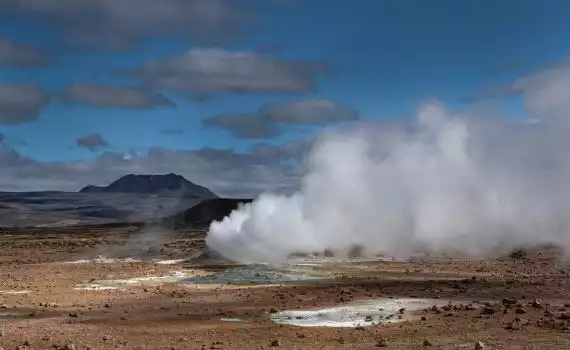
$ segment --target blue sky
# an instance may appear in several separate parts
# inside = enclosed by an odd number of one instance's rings
[[[64,162],[94,159],[104,152],[146,152],[151,146],[174,150],[227,149],[243,152],[258,144],[280,145],[317,132],[332,120],[328,114],[316,123],[298,119],[284,123],[282,113],[270,120],[280,125],[279,132],[243,137],[230,131],[242,113],[254,113],[268,104],[284,104],[307,99],[333,101],[338,104],[358,111],[360,118],[393,118],[410,116],[419,103],[428,98],[437,98],[450,107],[465,108],[474,102],[468,98],[483,88],[509,83],[550,63],[570,56],[570,2],[559,0],[454,1],[450,0],[359,0],[351,2],[340,0],[281,1],[257,0],[230,2],[216,1],[242,11],[254,20],[250,23],[228,31],[241,33],[231,40],[210,42],[172,30],[153,33],[140,17],[129,27],[119,24],[132,17],[118,18],[116,12],[101,5],[94,10],[108,22],[81,25],[85,14],[65,0],[54,8],[51,0],[35,0],[38,4],[52,3],[48,10],[35,12],[22,7],[0,11],[0,37],[16,44],[37,47],[53,58],[48,65],[19,67],[15,64],[0,64],[0,84],[35,83],[50,97],[50,102],[42,107],[34,120],[20,123],[0,123],[0,133],[5,136],[4,146],[40,162]],[[143,75],[127,76],[116,74],[117,70],[143,67],[153,60],[167,60],[195,49],[220,49],[227,53],[243,52],[276,60],[299,62],[316,61],[327,66],[331,74],[315,74],[307,79],[316,81],[314,89],[255,89],[241,93],[234,93],[220,86],[196,93],[209,96],[204,100],[191,99],[186,91],[167,88],[149,77],[151,92],[165,97],[174,104],[148,108],[126,108],[120,100],[116,106],[98,106],[56,97],[72,83],[96,83],[104,86],[139,85],[144,79]],[[138,39],[128,39],[130,46],[115,50],[100,44],[105,36],[122,35],[118,30],[128,31]],[[503,98],[490,101],[506,115],[519,116],[524,113],[517,98]],[[105,143],[91,148],[79,146],[78,139],[97,133]],[[69,37],[78,27],[92,40],[80,47]],[[231,120],[214,119],[208,127],[204,120],[220,115],[233,116]],[[68,26],[56,26],[54,19],[66,19]],[[215,26],[206,22],[199,30],[204,32]],[[165,133],[165,129],[179,129],[183,132]],[[172,0],[163,6],[177,5],[177,0]],[[109,25],[109,31],[96,29]],[[188,21],[197,20],[189,14]]]

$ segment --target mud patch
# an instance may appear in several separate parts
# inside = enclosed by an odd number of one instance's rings
[[[276,313],[269,316],[275,323],[305,327],[344,327],[348,328],[372,326],[377,324],[403,322],[409,320],[419,317],[418,312],[434,305],[441,306],[446,305],[448,301],[443,301],[436,299],[425,299],[406,298],[402,299],[378,299],[330,308],[306,310],[289,310]]]
[[[128,257],[130,258],[109,258],[101,256],[98,257],[94,259],[83,259],[71,261],[63,262],[66,264],[94,264],[92,263],[100,264],[104,264],[125,263],[129,263],[140,262],[140,260],[135,259]]]
[[[0,290],[0,295],[15,295],[28,294],[32,291],[26,290]]]
[[[225,269],[208,276],[186,278],[179,281],[180,283],[195,284],[216,284],[239,285],[261,285],[284,284],[291,284],[314,283],[326,277],[325,274],[310,266],[306,266],[282,265],[274,266],[263,264],[253,264],[249,265]]]
[[[119,280],[105,280],[95,281],[91,283],[78,285],[73,289],[78,290],[87,290],[96,291],[121,289],[121,287],[148,285],[158,285],[166,283],[173,283],[181,280],[189,276],[190,271],[173,271],[171,275],[163,276],[145,276]]]

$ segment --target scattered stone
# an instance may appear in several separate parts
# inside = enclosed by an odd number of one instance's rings
[[[75,350],[77,349],[75,345],[72,343],[68,343],[62,346],[58,347],[59,350]]]
[[[503,305],[508,308],[510,308],[515,305],[517,304],[517,300],[513,298],[506,298],[502,300]]]
[[[278,312],[278,310],[274,307],[273,306],[270,310],[270,313],[273,314]]]
[[[532,305],[534,308],[541,309],[543,308],[543,304],[541,300],[539,299],[535,299],[532,303]]]
[[[427,339],[423,341],[423,346],[426,347],[432,346],[432,343],[428,340]]]
[[[280,345],[280,341],[278,340],[273,340],[270,345],[272,347],[279,347]]]
[[[77,318],[79,316],[77,312],[70,312],[69,315],[69,317]]]
[[[495,313],[497,311],[493,308],[487,306],[482,309],[482,314],[485,314],[490,315]]]
[[[524,308],[520,307],[516,309],[515,312],[517,314],[525,314],[526,312],[526,310]]]
[[[520,330],[521,328],[529,323],[529,321],[525,319],[519,318],[518,317],[514,319],[506,328],[510,330]]]
[[[479,341],[475,344],[474,349],[475,350],[484,350],[485,348],[485,346],[483,342]]]
[[[378,340],[376,344],[376,347],[387,347],[387,341],[383,338],[381,338],[379,339]]]

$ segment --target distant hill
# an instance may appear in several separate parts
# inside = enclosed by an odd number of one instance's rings
[[[184,198],[194,198],[203,199],[218,198],[218,196],[206,188],[195,184],[189,181],[182,176],[170,173],[165,175],[137,175],[131,174],[124,176],[107,186],[87,186],[78,191],[81,193],[125,193],[148,194]]]
[[[217,198],[204,200],[197,204],[179,213],[165,218],[163,223],[170,228],[182,228],[201,227],[209,225],[213,221],[218,221],[229,215],[233,210],[237,209],[240,204],[245,203],[251,203],[253,199],[218,198]]]

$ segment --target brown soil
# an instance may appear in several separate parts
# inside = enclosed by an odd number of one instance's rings
[[[375,262],[330,266],[338,278],[312,285],[286,286],[234,286],[144,283],[127,287],[123,290],[88,291],[73,289],[92,280],[117,279],[166,274],[181,269],[192,276],[212,273],[215,267],[186,264],[178,265],[161,265],[149,261],[106,264],[71,264],[62,262],[78,259],[89,259],[99,255],[122,257],[137,255],[143,257],[178,258],[194,254],[203,247],[203,236],[186,232],[159,236],[160,240],[141,243],[141,238],[150,238],[153,234],[136,232],[128,229],[51,229],[0,233],[0,347],[7,349],[241,349],[373,349],[385,344],[387,349],[475,349],[476,343],[481,341],[486,349],[570,349],[570,306],[567,314],[564,304],[570,303],[568,268],[555,262],[546,250],[533,254],[525,261],[502,261],[416,260],[412,262]],[[278,325],[268,319],[268,311],[334,305],[379,297],[419,297],[453,300],[451,307],[425,311],[424,317],[415,321],[366,327],[362,329],[308,328]],[[472,307],[460,306],[459,300],[493,300],[487,305],[474,303]],[[223,322],[221,318],[240,318],[243,322]],[[18,291],[28,294],[12,294]]]

